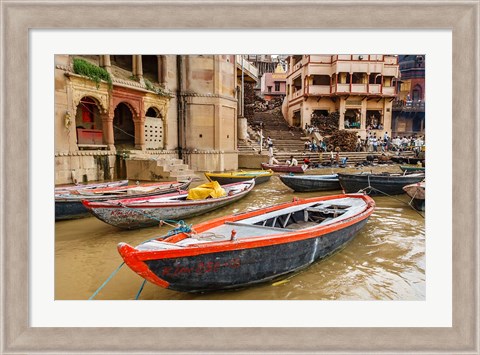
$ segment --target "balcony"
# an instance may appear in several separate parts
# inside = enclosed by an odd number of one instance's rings
[[[383,87],[382,90],[382,94],[386,96],[395,96],[395,87]]]
[[[351,93],[354,94],[366,93],[367,91],[367,84],[352,84],[351,87]]]
[[[319,95],[329,95],[330,93],[330,85],[309,85],[308,87],[308,91],[307,91],[309,95],[314,95],[312,96]]]
[[[425,110],[425,102],[423,101],[415,101],[417,102],[411,101],[397,100],[393,102],[393,107],[392,105],[393,110],[397,111],[418,112],[424,112]]]
[[[337,84],[336,91],[336,93],[350,93],[350,84]]]
[[[329,64],[333,63],[332,62],[332,56],[330,55],[310,55],[310,63]]]
[[[381,85],[379,84],[370,84],[369,87],[369,94],[380,94],[381,92]]]
[[[292,93],[292,99],[295,99],[299,97],[303,96],[303,90],[299,89],[301,90],[298,90]]]
[[[248,76],[249,77],[255,81],[258,81],[258,69],[249,62],[241,55],[236,55],[236,63],[237,69],[241,71],[243,66],[244,75]]]

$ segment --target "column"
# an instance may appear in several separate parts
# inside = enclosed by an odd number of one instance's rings
[[[165,55],[159,55],[158,58],[158,81],[162,87],[166,87],[167,67],[167,59]]]
[[[109,151],[110,150],[115,151],[114,140],[114,130],[113,125],[114,115],[114,111],[112,110],[111,112],[106,114],[102,114],[102,121],[103,137],[105,142],[108,146]]]
[[[361,125],[360,129],[361,131],[365,131],[366,129],[366,124],[367,106],[367,101],[365,98],[363,101],[362,99],[361,114]]]
[[[111,64],[110,55],[105,55],[101,56],[103,64],[102,62],[102,64],[103,68],[109,73],[111,74]]]
[[[135,149],[144,150],[145,150],[145,117],[143,116],[134,120],[135,134]]]
[[[346,101],[344,97],[340,98],[339,109],[340,116],[339,119],[339,129],[344,129],[344,122],[346,107]]]
[[[142,57],[143,56],[139,55],[134,56],[136,57],[137,67],[136,65],[137,73],[137,77],[139,81],[143,83],[143,70],[142,61]]]

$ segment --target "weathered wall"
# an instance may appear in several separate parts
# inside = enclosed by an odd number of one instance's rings
[[[238,169],[238,154],[235,152],[211,151],[192,151],[185,154],[185,158],[186,162],[193,170],[198,171],[218,171],[222,172],[228,170],[234,170]]]
[[[109,180],[117,178],[115,172],[115,167],[116,157],[114,153],[106,151],[89,152],[79,151],[80,152],[60,153],[55,153],[55,183],[58,184],[103,180]]]

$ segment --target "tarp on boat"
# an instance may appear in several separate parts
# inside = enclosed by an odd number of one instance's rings
[[[194,188],[190,189],[187,196],[187,200],[192,200],[205,199],[209,197],[214,198],[223,197],[221,196],[226,196],[226,192],[220,185],[217,181],[211,181],[213,182],[206,183]]]

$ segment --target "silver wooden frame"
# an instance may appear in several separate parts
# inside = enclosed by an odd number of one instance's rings
[[[1,303],[2,353],[183,353],[295,353],[299,352],[332,353],[479,353],[479,224],[478,220],[479,116],[479,2],[450,0],[409,2],[383,1],[357,2],[340,0],[295,2],[295,12],[291,12],[293,1],[242,2],[238,1],[194,2],[136,1],[90,2],[53,0],[45,2],[2,0],[2,59],[1,182],[2,206],[1,210],[2,284]],[[29,29],[38,28],[317,28],[320,12],[323,28],[385,28],[397,29],[420,28],[445,28],[453,30],[453,120],[453,328],[158,328],[32,328],[28,326],[29,294],[28,280],[29,262],[29,215],[26,210],[29,199],[29,145],[28,48]]]

